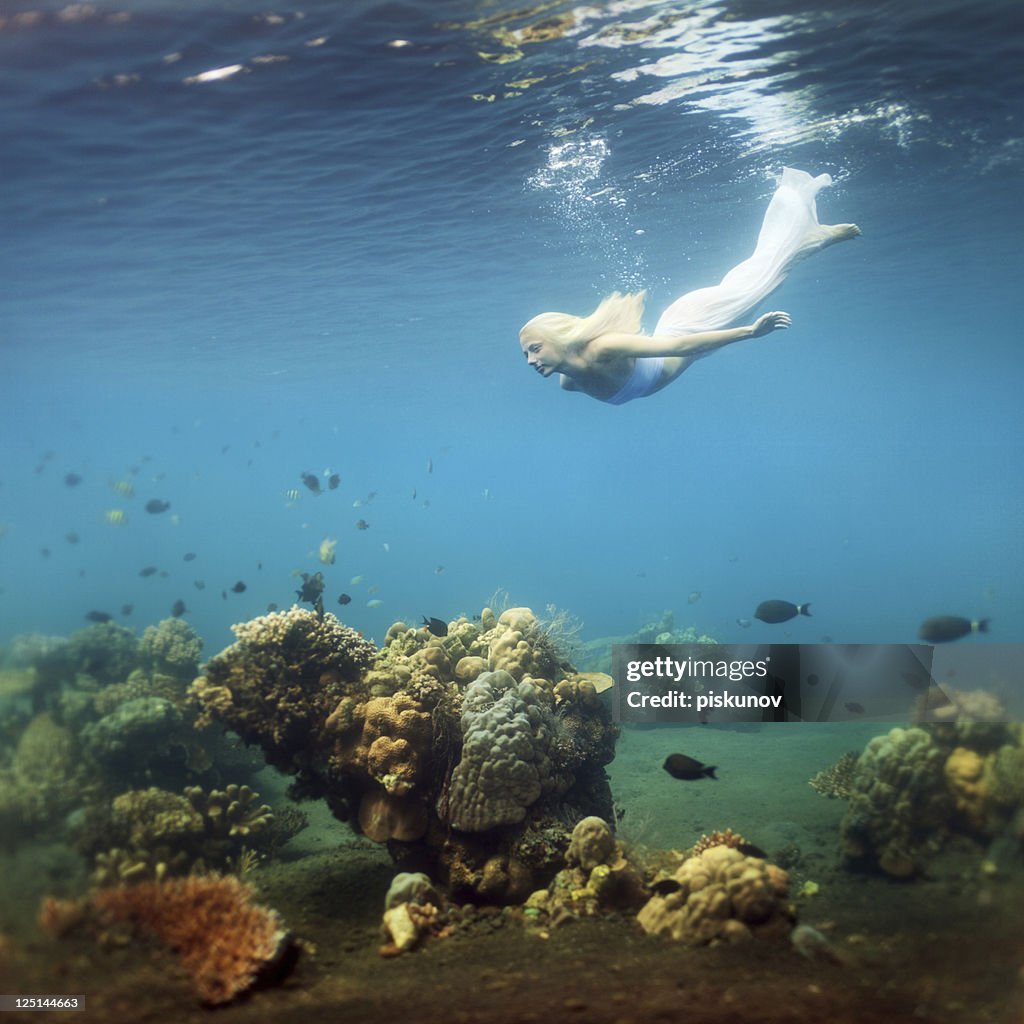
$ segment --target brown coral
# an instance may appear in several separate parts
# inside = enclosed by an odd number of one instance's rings
[[[124,922],[158,937],[176,951],[204,1003],[225,1004],[251,988],[258,981],[281,980],[293,969],[298,950],[276,912],[252,902],[253,888],[230,876],[205,875],[96,891],[90,901],[103,922]]]
[[[391,794],[402,795],[411,792],[422,772],[424,759],[429,755],[432,729],[430,716],[415,699],[403,692],[391,697],[375,697],[361,705],[352,705],[351,698],[342,699],[326,722],[326,730],[342,733],[342,738],[336,745],[332,760],[340,767],[350,771],[354,767],[365,771]],[[359,737],[352,737],[351,732],[359,721],[362,725]]]
[[[206,724],[214,715],[248,742],[260,743],[271,763],[286,771],[294,771],[296,754],[308,751],[310,739],[320,734],[325,720],[346,694],[346,690],[372,662],[375,647],[329,613],[322,618],[296,606],[284,612],[270,614],[232,627],[238,640],[207,663],[204,674],[193,683],[191,693],[205,710],[199,724]]]

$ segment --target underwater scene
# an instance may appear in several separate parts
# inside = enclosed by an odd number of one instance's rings
[[[0,1000],[13,1019],[148,1022],[349,1020],[526,1024],[556,1015],[597,1022],[1024,1024],[1024,357],[1018,308],[1024,227],[1024,20],[1019,2],[738,0],[219,2],[12,0],[0,6]],[[722,664],[721,678],[684,690],[700,667]],[[866,681],[842,689],[821,658]]]

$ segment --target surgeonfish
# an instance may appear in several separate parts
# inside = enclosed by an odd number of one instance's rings
[[[942,643],[954,641],[974,633],[987,633],[990,619],[973,620],[956,616],[936,616],[925,620],[920,626],[918,635],[921,640],[930,644]]]
[[[810,616],[809,608],[810,602],[798,605],[784,600],[768,600],[760,603],[754,613],[754,617],[766,623],[775,624],[787,621],[799,615]]]

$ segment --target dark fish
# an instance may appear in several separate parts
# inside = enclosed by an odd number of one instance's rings
[[[72,544],[76,544],[80,541],[80,537],[76,532],[72,531],[67,534],[65,538],[68,543]]]
[[[188,552],[183,556],[183,560],[187,562],[193,561],[197,557],[194,552]]]
[[[678,891],[682,888],[682,884],[673,878],[662,878],[652,884],[651,890],[655,895],[665,896]]]
[[[325,583],[322,573],[318,572],[312,575],[305,573],[301,574],[303,582],[302,587],[296,591],[298,601],[315,605],[317,601],[322,599],[322,594],[325,587]]]
[[[40,555],[44,558],[49,558],[51,554],[51,550],[47,547],[41,547],[40,550]]]
[[[178,618],[185,614],[187,610],[186,604],[183,600],[179,599],[174,602],[171,609],[171,613],[173,617]]]
[[[689,594],[687,600],[689,604],[694,604],[699,601],[702,595],[701,591],[694,591]]]
[[[158,499],[151,499],[146,503],[145,508],[146,512],[153,514],[159,514],[168,510],[171,506],[169,502]]]
[[[328,482],[328,488],[331,490],[337,489],[341,481],[340,474],[334,473],[329,477]]]
[[[201,590],[205,589],[206,583],[202,580],[195,580],[193,585],[197,590]]]
[[[754,613],[754,617],[764,622],[774,624],[785,622],[799,615],[811,616],[809,610],[810,603],[798,605],[784,600],[769,600],[760,603]]]
[[[752,843],[747,842],[743,842],[734,847],[745,856],[753,857],[763,859],[767,859],[767,853],[760,847]]]
[[[309,473],[303,473],[299,476],[303,483],[309,490],[315,494],[321,494],[321,489],[319,479],[316,475]]]
[[[279,607],[277,603],[270,603],[267,607],[267,612],[269,613],[276,612]]]
[[[863,714],[865,710],[862,704],[855,702],[846,702],[844,705],[845,709],[851,713],[856,714]]]
[[[356,528],[360,530],[364,530],[368,529],[370,524],[363,519],[359,519],[355,524]]]
[[[158,572],[158,568],[154,566],[147,566],[140,570],[139,573],[140,576],[145,578],[153,575]]]
[[[423,623],[432,635],[439,637],[443,637],[448,635],[448,626],[444,621],[435,617],[428,618],[423,616]]]
[[[345,605],[349,604],[352,600],[351,596],[346,593],[342,593],[338,598],[338,605]]]
[[[245,582],[238,580],[230,589],[235,593],[242,593],[248,588]]]
[[[697,760],[683,754],[673,754],[666,758],[663,767],[673,778],[692,781],[706,777],[716,779],[715,771],[717,766],[706,766]]]
[[[112,615],[103,611],[92,610],[85,614],[86,619],[95,623],[102,623],[110,621],[113,617]]]
[[[966,618],[954,616],[937,616],[925,620],[920,626],[918,635],[921,640],[931,644],[949,642],[959,639],[975,632],[982,633],[988,633],[989,619],[971,620]]]
[[[74,472],[68,472],[64,478],[64,484],[69,487],[74,487],[82,482],[82,477],[78,474]]]
[[[124,604],[121,608],[121,612],[122,616],[130,616],[133,611],[133,605],[129,603],[130,604]]]

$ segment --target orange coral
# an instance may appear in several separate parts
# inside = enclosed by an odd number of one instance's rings
[[[70,932],[84,919],[86,908],[84,901],[63,899],[51,895],[44,898],[37,913],[37,925],[50,938],[62,938]]]
[[[98,890],[92,897],[92,904],[102,919],[126,922],[156,935],[177,952],[201,998],[210,1005],[227,1003],[273,971],[280,980],[292,969],[298,952],[276,911],[252,903],[253,888],[232,876],[203,875],[171,880],[142,882],[134,886]]]
[[[732,832],[731,828],[727,828],[723,831],[715,830],[710,835],[704,834],[691,849],[689,856],[694,857],[698,856],[708,849],[718,846],[724,846],[732,848],[737,848],[750,845],[741,834]]]

